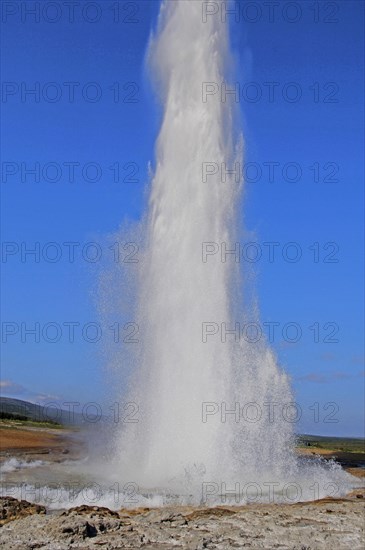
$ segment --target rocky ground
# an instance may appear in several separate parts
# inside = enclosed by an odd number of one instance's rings
[[[1,500],[0,514],[2,525],[0,533],[1,540],[0,547],[10,550],[29,550],[33,549],[54,550],[102,548],[106,550],[123,549],[177,549],[196,550],[209,549],[224,550],[233,548],[294,550],[345,549],[359,550],[364,548],[364,498],[359,498],[360,492],[356,492],[344,499],[324,499],[315,502],[290,505],[249,505],[242,507],[195,508],[183,507],[111,511],[106,508],[83,506],[48,515],[43,507],[6,497]]]

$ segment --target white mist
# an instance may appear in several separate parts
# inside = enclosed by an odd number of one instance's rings
[[[218,16],[202,21],[202,1],[162,1],[157,33],[149,47],[149,66],[159,89],[164,107],[162,124],[156,146],[156,160],[146,216],[141,228],[144,244],[136,285],[137,305],[134,313],[140,329],[139,351],[127,401],[135,402],[139,408],[138,423],[119,425],[112,469],[118,481],[135,483],[141,495],[163,495],[166,501],[202,503],[208,485],[215,496],[210,502],[219,502],[226,489],[237,487],[238,494],[231,501],[247,502],[247,487],[259,492],[258,500],[267,500],[272,482],[280,494],[288,482],[300,483],[300,491],[295,496],[295,486],[290,489],[294,500],[310,499],[326,493],[325,484],[335,475],[343,480],[348,476],[336,465],[300,465],[293,449],[296,409],[288,378],[278,365],[274,355],[262,338],[255,344],[229,334],[224,342],[221,333],[202,338],[203,323],[225,323],[231,330],[238,320],[259,321],[257,312],[242,310],[246,291],[237,264],[231,254],[224,263],[218,253],[203,262],[202,251],[203,243],[227,243],[228,248],[239,240],[238,231],[242,189],[234,174],[227,174],[224,182],[220,171],[206,178],[202,177],[203,163],[211,162],[233,168],[236,161],[242,165],[243,149],[239,114],[233,101],[223,102],[219,94],[203,99],[204,83],[229,84],[233,69],[227,25]],[[311,487],[319,474],[321,483],[316,495]]]

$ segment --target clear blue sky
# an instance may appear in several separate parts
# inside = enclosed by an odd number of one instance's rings
[[[263,258],[255,264],[257,291],[263,321],[280,322],[273,344],[280,361],[293,378],[296,399],[304,411],[300,429],[311,433],[361,435],[364,383],[363,310],[363,80],[364,3],[359,1],[340,1],[329,4],[304,1],[288,12],[281,1],[272,17],[263,2],[256,2],[257,11],[245,12],[241,1],[238,21],[230,16],[232,43],[238,66],[237,76],[246,144],[245,161],[262,170],[262,177],[246,185],[244,219],[251,239],[262,244]],[[39,18],[21,11],[24,2],[13,2],[2,15],[2,195],[3,213],[2,240],[21,248],[3,263],[2,319],[19,325],[39,323],[98,322],[93,296],[103,264],[112,253],[105,245],[105,237],[117,229],[123,220],[140,218],[150,163],[161,116],[145,71],[144,58],[151,28],[155,25],[159,1],[120,2],[118,15],[107,0],[96,4],[101,11],[81,10],[88,2],[75,6],[74,21],[61,1],[57,11],[40,12]],[[104,359],[100,345],[83,341],[76,326],[74,343],[70,343],[65,329],[58,343],[37,342],[30,336],[22,344],[20,331],[3,345],[2,370],[3,394],[36,400],[48,396],[84,402],[101,399]],[[29,256],[22,263],[21,242],[29,246],[54,242],[61,244],[62,258],[55,264]],[[74,263],[68,262],[68,250],[62,242],[99,243],[103,259],[93,264],[80,257],[80,247],[76,250]],[[304,334],[296,344],[290,344],[280,336],[282,327],[290,321],[299,324]],[[303,253],[299,262],[284,261],[281,252],[287,242],[295,242]],[[323,422],[327,402],[337,403],[336,423]],[[38,182],[23,170],[39,163],[41,171],[52,161]],[[278,242],[274,263],[269,261],[264,242]],[[323,341],[334,326],[323,327],[328,322],[338,325],[337,343]],[[313,422],[313,403],[319,402],[320,422]],[[25,90],[40,85],[39,101]],[[69,162],[76,162],[74,182],[70,181]],[[319,342],[314,342],[313,323],[320,327]],[[95,166],[82,167],[94,162],[102,173],[94,183]],[[276,163],[273,181],[269,181],[269,163]],[[313,244],[318,242],[319,262],[315,262]],[[294,178],[298,165],[302,173],[298,181],[285,181]],[[114,182],[115,168],[117,162],[120,168],[119,181]],[[269,97],[269,82],[275,82],[274,95]],[[254,93],[262,94],[257,102],[250,101]],[[295,93],[301,93],[299,101],[289,101]],[[322,261],[327,257],[338,259],[338,263]],[[92,103],[96,93],[103,95]],[[138,173],[128,177],[137,166]],[[74,86],[74,100],[69,94]]]

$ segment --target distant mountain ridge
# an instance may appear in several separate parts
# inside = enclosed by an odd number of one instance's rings
[[[82,415],[71,410],[73,409],[67,410],[53,406],[45,406],[14,398],[4,397],[0,396],[0,413],[12,415],[14,418],[25,419],[36,422],[51,422],[67,426],[83,424],[85,421]]]

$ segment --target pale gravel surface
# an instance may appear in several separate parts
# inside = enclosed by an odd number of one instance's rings
[[[94,508],[85,506],[56,514],[44,515],[36,514],[6,523],[0,529],[0,547],[9,550],[21,550],[40,549],[44,550],[89,549],[102,548],[106,550],[123,549],[177,549],[192,550],[213,549],[222,550],[238,548],[248,549],[313,550],[327,549],[340,550],[364,550],[365,499],[356,497],[357,492],[347,499],[325,499],[315,502],[290,505],[251,505],[243,507],[194,508],[182,507],[113,512],[105,508]]]

